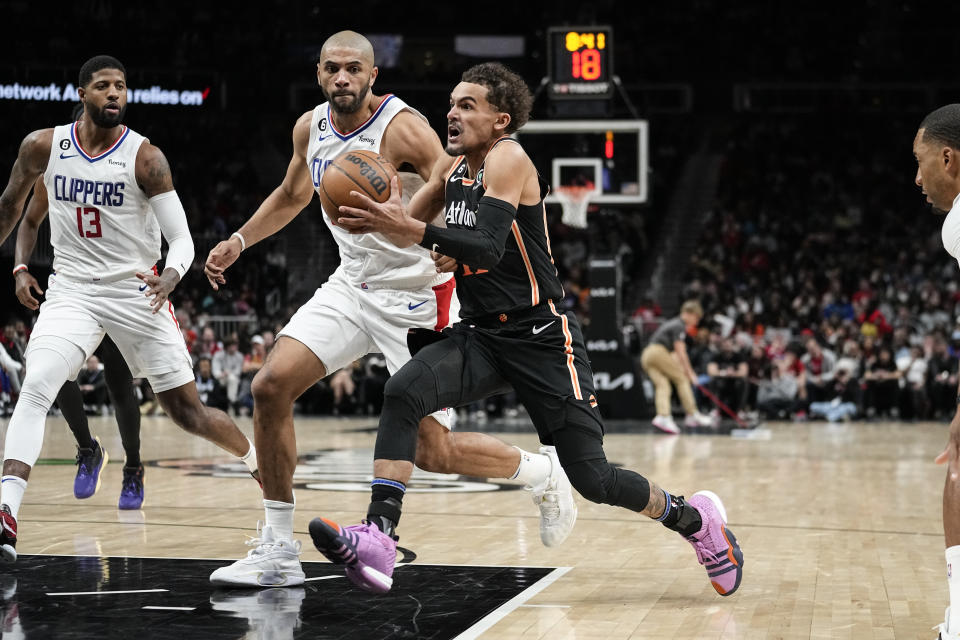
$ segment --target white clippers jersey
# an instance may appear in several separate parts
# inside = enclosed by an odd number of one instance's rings
[[[91,156],[80,146],[77,134],[77,123],[55,127],[47,169],[43,177],[48,194],[51,240],[54,250],[53,268],[57,274],[74,280],[91,281],[111,281],[129,277],[138,271],[145,271],[155,265],[160,256],[160,227],[145,195],[138,185],[135,176],[135,162],[138,150],[146,138],[122,125],[120,135],[112,146],[96,156]]]
[[[952,206],[945,219],[941,231],[941,237],[944,247],[949,254],[960,262],[960,194],[955,199]]]
[[[328,214],[324,211],[324,219],[339,247],[341,262],[340,270],[353,285],[362,287],[368,285],[380,288],[417,289],[437,282],[436,268],[427,250],[416,245],[403,249],[398,248],[380,234],[352,235],[343,229],[332,224]],[[337,131],[333,123],[328,102],[314,108],[306,159],[315,188],[319,191],[324,170],[337,155],[348,150],[368,150],[379,152],[384,134],[392,118],[405,109],[419,116],[424,117],[394,95],[388,94],[383,99],[376,111],[367,121],[352,132],[347,134]]]

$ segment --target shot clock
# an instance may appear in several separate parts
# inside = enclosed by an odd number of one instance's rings
[[[548,89],[551,99],[606,99],[611,97],[614,90],[613,79],[613,40],[611,26],[564,26],[549,28],[547,34],[548,46]]]

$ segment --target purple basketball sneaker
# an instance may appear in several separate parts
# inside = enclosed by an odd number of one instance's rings
[[[136,467],[131,467],[123,466],[123,473],[122,488],[118,503],[118,509],[123,510],[136,510],[141,508],[144,500],[144,486],[143,482],[144,472],[144,466],[141,464]]]
[[[392,577],[396,556],[396,541],[393,537],[383,534],[375,524],[365,521],[360,524],[346,527],[341,527],[334,522],[321,518],[314,518],[309,524],[309,532],[317,549],[332,563],[345,565],[346,576],[360,588],[375,593],[387,593],[392,585]]]
[[[714,589],[722,596],[729,596],[738,589],[742,577],[743,555],[734,535],[725,525],[727,520],[725,508],[717,495],[709,491],[699,491],[687,500],[687,504],[697,509],[701,516],[702,526],[698,532],[687,538],[695,550],[700,564],[704,565]]]
[[[77,471],[74,484],[74,494],[77,499],[84,499],[93,496],[99,488],[101,480],[101,473],[109,458],[107,453],[100,443],[99,438],[93,438],[95,447],[88,449],[78,447],[76,457]]]

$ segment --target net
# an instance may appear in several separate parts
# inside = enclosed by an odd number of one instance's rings
[[[589,186],[568,185],[556,187],[555,193],[562,207],[562,222],[568,226],[582,229],[587,227],[587,210],[589,203],[589,197],[595,190]]]

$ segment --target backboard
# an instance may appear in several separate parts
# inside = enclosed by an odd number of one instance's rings
[[[641,204],[648,200],[648,122],[644,120],[539,120],[529,122],[513,135],[524,147],[543,177],[550,182],[552,193],[544,200],[548,203],[562,203],[556,194],[558,188],[566,186],[589,187],[589,204]]]

